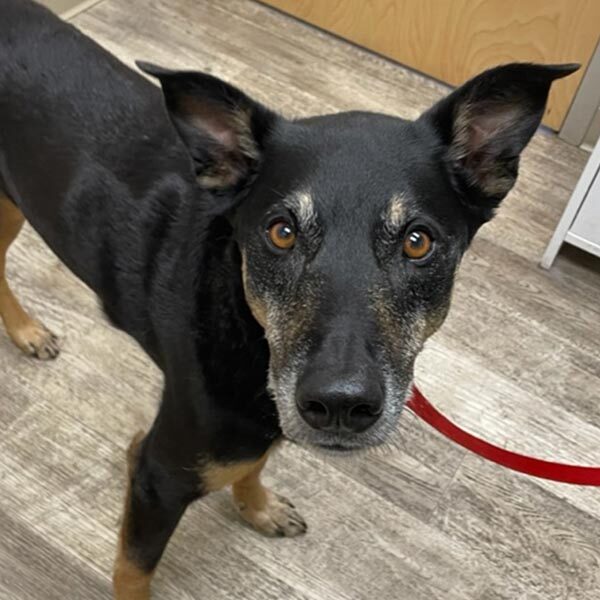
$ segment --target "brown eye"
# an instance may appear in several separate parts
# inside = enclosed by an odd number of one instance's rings
[[[430,253],[432,246],[432,241],[430,236],[424,231],[415,229],[409,232],[406,236],[403,243],[403,252],[409,259],[416,260],[424,258]]]
[[[296,240],[296,233],[294,228],[288,221],[281,220],[275,222],[268,227],[268,235],[271,242],[277,249],[287,250],[293,247]]]

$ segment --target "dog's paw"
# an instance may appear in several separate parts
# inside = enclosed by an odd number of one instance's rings
[[[259,508],[253,507],[243,502],[237,502],[237,508],[242,518],[256,529],[267,536],[293,537],[304,534],[307,529],[306,523],[289,500],[266,489],[266,502]]]
[[[32,320],[18,329],[10,332],[12,338],[15,343],[26,355],[37,358],[41,360],[50,360],[56,358],[60,352],[59,341],[57,336],[36,320]]]

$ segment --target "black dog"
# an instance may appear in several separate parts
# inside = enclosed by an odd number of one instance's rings
[[[213,490],[232,484],[236,504],[244,518],[266,534],[295,535],[304,532],[305,524],[287,501],[262,487],[259,477],[269,451],[281,436],[337,453],[382,444],[392,435],[411,385],[414,361],[426,338],[440,326],[447,312],[456,268],[475,231],[487,220],[516,181],[519,155],[540,123],[551,82],[576,70],[576,65],[549,66],[514,64],[487,71],[448,96],[414,123],[379,114],[356,112],[289,121],[264,108],[230,85],[202,73],[169,71],[142,63],[139,68],[160,79],[164,93],[46,10],[26,0],[0,0],[0,313],[14,342],[27,353],[46,359],[58,354],[56,338],[21,309],[4,279],[4,255],[26,217],[68,267],[98,294],[110,321],[136,339],[164,373],[165,385],[160,411],[148,435],[135,437],[129,455],[130,481],[115,573],[116,597],[146,600],[153,570],[188,503]]]

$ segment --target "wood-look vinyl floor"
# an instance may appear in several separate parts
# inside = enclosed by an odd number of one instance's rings
[[[309,523],[309,534],[300,540],[267,540],[240,524],[225,492],[214,495],[190,508],[168,548],[155,581],[155,598],[218,600],[593,600],[600,598],[600,494],[597,489],[567,486],[518,475],[467,453],[406,413],[402,420],[401,447],[385,455],[335,462],[325,461],[298,447],[285,447],[268,466],[267,481],[293,499]],[[5,600],[109,599],[110,577],[125,478],[123,451],[133,432],[152,421],[161,384],[159,374],[131,341],[104,321],[92,294],[68,272],[28,227],[10,252],[8,274],[22,302],[63,337],[63,352],[55,363],[41,363],[24,358],[0,332],[0,599]],[[462,426],[502,446],[544,458],[600,465],[600,268],[575,251],[565,251],[549,273],[536,266],[586,159],[586,154],[541,131],[523,157],[520,181],[494,222],[484,227],[466,257],[457,282],[453,306],[445,326],[428,344],[418,363],[417,381],[438,407]],[[366,108],[413,118],[445,93],[443,86],[249,0],[104,0],[74,19],[75,24],[131,65],[137,57],[171,66],[210,69],[286,115],[297,115]]]

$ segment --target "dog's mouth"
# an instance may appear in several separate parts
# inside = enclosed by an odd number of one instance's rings
[[[312,439],[303,436],[299,438],[289,437],[284,434],[284,438],[291,444],[300,446],[325,459],[347,459],[358,458],[374,454],[379,455],[387,453],[401,447],[402,443],[393,432],[384,438],[376,441],[370,440],[351,440],[343,441],[335,440],[329,441],[321,439]]]
[[[315,447],[328,451],[337,452],[350,452],[357,449],[352,447],[348,447],[341,444],[319,444]]]
[[[327,454],[336,455],[347,455],[354,454],[361,451],[365,451],[365,447],[350,446],[346,446],[342,444],[317,444],[312,446],[319,451],[323,452]]]
[[[365,453],[379,448],[396,446],[395,435],[400,414],[396,414],[377,427],[361,434],[346,434],[317,431],[309,427],[298,418],[292,420],[292,422],[281,423],[284,436],[289,442],[317,452],[331,456],[346,456]]]
[[[298,439],[284,434],[285,439],[292,444],[297,445],[315,452],[332,457],[336,457],[351,456],[364,453],[374,448],[378,447],[378,445],[355,443],[350,442],[346,443],[337,441],[331,442],[320,440],[309,440],[304,438]]]

